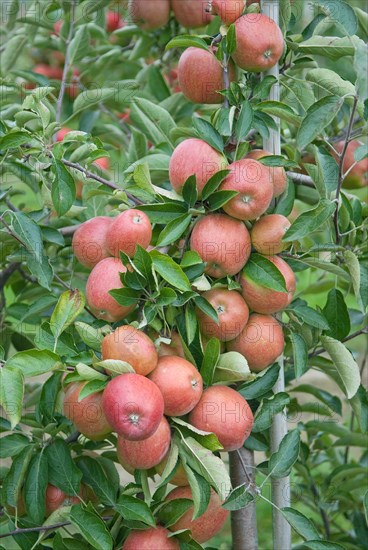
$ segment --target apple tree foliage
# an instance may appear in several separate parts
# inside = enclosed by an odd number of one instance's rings
[[[183,48],[193,46],[208,49],[221,28],[218,17],[200,31],[183,29],[172,17],[165,28],[147,33],[130,23],[110,34],[104,29],[107,9],[125,10],[124,6],[104,0],[13,2],[3,3],[0,144],[2,184],[0,198],[1,404],[6,414],[1,420],[1,458],[6,460],[1,470],[1,537],[19,528],[18,534],[0,539],[0,548],[119,549],[129,527],[154,526],[157,520],[168,526],[187,510],[188,500],[166,510],[162,499],[180,456],[187,470],[198,517],[206,507],[209,485],[220,493],[228,510],[236,510],[264,497],[270,480],[291,474],[292,505],[282,512],[293,529],[293,539],[298,548],[324,549],[363,548],[367,540],[367,464],[368,398],[361,381],[368,294],[367,241],[367,210],[363,189],[358,191],[342,188],[342,170],[332,151],[337,141],[355,139],[366,142],[368,111],[367,35],[368,15],[359,2],[315,0],[308,12],[300,1],[280,0],[281,24],[287,46],[280,64],[280,102],[268,99],[276,77],[242,72],[224,93],[222,106],[193,106],[169,81]],[[70,380],[87,380],[85,395],[104,389],[108,379],[100,363],[100,343],[112,326],[94,318],[86,307],[84,293],[88,271],[75,260],[70,247],[73,228],[96,215],[114,215],[133,205],[147,213],[154,227],[153,251],[139,249],[133,260],[121,257],[132,269],[123,276],[125,288],[113,294],[120,304],[141,303],[128,322],[169,339],[172,327],[180,333],[187,358],[199,369],[207,386],[219,382],[234,386],[249,401],[255,415],[254,429],[244,446],[262,456],[257,465],[256,487],[242,486],[231,490],[227,465],[218,458],[219,444],[215,436],[200,433],[180,418],[172,420],[174,442],[166,469],[154,486],[147,481],[155,472],[137,471],[126,486],[120,483],[115,434],[98,443],[74,435],[73,425],[62,415],[61,388],[66,372]],[[286,344],[284,356],[286,391],[273,393],[280,366],[276,363],[260,374],[250,374],[244,362],[230,363],[214,338],[203,352],[195,312],[197,306],[216,318],[216,313],[200,294],[212,286],[199,256],[187,249],[192,222],[203,213],[219,211],[232,195],[217,190],[226,173],[215,174],[198,200],[194,178],[189,178],[180,197],[172,192],[168,177],[169,159],[177,143],[185,137],[199,137],[232,160],[243,158],[252,146],[259,146],[280,123],[282,155],[263,158],[264,165],[285,167],[289,174],[287,190],[269,210],[295,219],[285,238],[292,248],[282,255],[298,276],[298,294],[282,315]],[[79,494],[81,481],[95,492],[96,501],[61,508],[45,520],[45,490],[48,482],[69,494]],[[275,453],[270,454],[270,428],[273,416],[287,408],[290,430]],[[60,81],[31,71],[36,63],[55,64],[65,55],[64,93]],[[232,27],[223,29],[217,55],[221,59],[235,51],[236,35]],[[253,259],[257,279],[270,288],[279,288],[271,264],[261,271],[256,254]],[[200,549],[186,531],[179,536],[182,549]],[[97,170],[94,160],[109,156],[110,170]],[[53,138],[62,125],[73,130],[59,143]],[[16,517],[21,493],[29,513]],[[355,161],[367,158],[367,144],[356,150]],[[44,525],[57,525],[52,530],[26,530]],[[228,288],[239,288],[235,278],[227,278]],[[83,181],[82,196],[76,192],[76,183]],[[63,20],[58,34],[53,27],[57,20]]]

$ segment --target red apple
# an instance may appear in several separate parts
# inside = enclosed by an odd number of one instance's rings
[[[33,69],[33,72],[44,76],[52,80],[61,80],[63,75],[63,70],[59,67],[53,67],[44,63],[39,63],[41,64],[37,64]]]
[[[79,394],[87,382],[76,382],[68,385],[66,389],[63,406],[64,415],[72,421],[76,429],[89,439],[98,441],[104,439],[107,434],[111,433],[112,429],[105,416],[102,407],[102,392],[91,394],[79,401]]]
[[[182,342],[178,333],[174,331],[171,334],[171,344],[166,344],[161,341],[158,352],[159,357],[168,356],[177,356],[185,358],[185,355]]]
[[[56,140],[57,142],[61,142],[69,132],[74,131],[71,129],[66,127],[62,127],[57,133],[56,136]]]
[[[109,170],[110,166],[110,161],[108,157],[100,157],[93,162],[93,164],[105,171]]]
[[[159,464],[169,450],[171,437],[170,425],[164,416],[162,418],[158,428],[151,436],[146,439],[137,441],[130,441],[118,435],[117,450],[118,457],[124,467],[128,466],[133,469],[141,469],[146,470],[154,467]]]
[[[171,184],[176,192],[181,193],[186,180],[192,175],[196,176],[198,195],[200,198],[203,188],[208,181],[216,172],[227,168],[227,161],[223,155],[211,147],[209,144],[202,140],[194,138],[183,140],[175,149],[170,160],[169,169],[169,175]]]
[[[76,231],[73,236],[72,245],[74,254],[79,262],[83,265],[89,268],[92,268],[105,258],[109,257],[109,254],[107,250],[106,237],[108,229],[113,221],[112,217],[100,216],[91,219],[83,223]]]
[[[48,484],[46,491],[46,516],[48,516],[53,512],[57,510],[63,506],[70,506],[81,503],[81,499],[86,500],[88,493],[87,488],[81,484],[81,489],[78,495],[68,495],[60,489],[52,484]]]
[[[209,3],[208,0],[171,0],[171,7],[178,22],[183,26],[189,28],[195,28],[207,25],[214,17],[207,11]]]
[[[264,213],[270,205],[273,197],[273,185],[270,179],[268,170],[262,164],[255,160],[246,159],[242,159],[231,164],[229,168],[231,172],[222,183],[220,187],[221,190],[231,190],[238,191],[238,194],[223,206],[224,211],[229,215],[233,217],[244,221],[256,219]]]
[[[111,33],[116,30],[124,27],[125,26],[125,22],[124,21],[121,17],[119,13],[111,10],[109,10],[106,15],[106,29],[108,33]]]
[[[113,332],[105,336],[102,342],[101,348],[103,360],[112,359],[124,361],[130,364],[138,374],[145,376],[156,368],[158,360],[158,353],[151,339],[143,332],[130,325],[124,325],[119,327]]]
[[[229,25],[233,23],[241,16],[245,6],[244,0],[213,0],[212,5],[212,12],[220,17],[223,22],[227,25]]]
[[[289,221],[285,216],[278,214],[272,214],[260,218],[253,226],[251,232],[251,239],[253,247],[260,253],[266,255],[274,255],[283,251],[288,245],[288,243],[282,241],[285,234],[291,225]]]
[[[253,425],[253,414],[246,400],[235,390],[226,386],[216,385],[205,389],[199,402],[189,415],[189,421],[192,425],[201,430],[214,433],[223,447],[225,451],[232,451],[241,448],[249,435]]]
[[[195,103],[208,104],[221,104],[225,98],[217,92],[225,89],[224,78],[224,71],[222,65],[213,52],[194,47],[188,47],[180,57],[178,68],[178,73],[180,88],[184,95],[191,101]],[[229,77],[230,81],[235,80],[235,69],[233,63],[229,62]]]
[[[163,395],[165,415],[174,416],[183,416],[193,409],[198,402],[202,394],[203,388],[203,383],[201,375],[195,367],[188,361],[180,357],[172,356],[159,357],[157,368],[149,375],[150,380],[155,383]]]
[[[266,71],[276,65],[282,56],[284,49],[284,38],[279,26],[274,21],[264,14],[255,13],[251,13],[242,16],[235,21],[236,41],[236,48],[232,56],[236,64],[242,69],[251,72],[261,72]]]
[[[194,227],[190,241],[190,248],[198,253],[202,259],[206,264],[206,273],[212,277],[216,278],[220,278],[237,274],[244,266],[250,257],[251,247],[250,237],[247,229],[243,222],[222,214],[208,214],[199,220]]]
[[[215,288],[206,292],[202,295],[213,307],[217,311],[219,324],[216,324],[214,320],[197,307],[196,312],[201,332],[206,338],[215,337],[224,342],[235,339],[242,331],[247,323],[249,315],[249,310],[247,305],[239,292],[235,290],[229,290],[222,288]]]
[[[273,196],[277,197],[284,193],[287,186],[287,177],[284,167],[271,167],[263,166],[269,173],[269,177],[272,182],[273,186]],[[245,158],[249,159],[258,160],[264,157],[272,156],[272,153],[264,150],[255,149],[251,151],[247,154]]]
[[[222,506],[221,499],[215,491],[211,488],[210,500],[206,511],[199,517],[195,520],[192,519],[194,511],[194,507],[190,507],[181,518],[168,528],[174,532],[179,530],[190,529],[193,539],[200,543],[206,542],[216,535],[223,527],[229,515],[229,511],[225,510]],[[168,501],[179,499],[193,499],[191,488],[187,486],[185,487],[178,487],[172,490],[167,496],[165,500]]]
[[[283,351],[284,347],[284,339],[282,327],[272,315],[265,315],[254,313],[250,315],[247,325],[242,332],[237,338],[232,341],[227,343],[227,350],[241,353],[247,359],[250,370],[254,372],[258,372],[273,364]]]
[[[113,258],[109,257],[102,260],[93,268],[87,280],[86,289],[86,296],[87,302],[92,311],[99,319],[103,319],[110,322],[118,321],[123,319],[131,312],[135,309],[135,305],[127,306],[121,306],[109,293],[110,290],[124,288],[120,278],[120,273],[126,272],[126,268],[118,258]]]
[[[121,250],[123,252],[132,258],[136,252],[137,244],[146,249],[149,245],[152,237],[152,227],[148,217],[145,213],[135,209],[130,209],[121,213],[115,218],[108,231],[106,240],[109,252],[113,255],[118,257]]]
[[[270,314],[275,313],[284,309],[289,305],[293,298],[296,288],[296,281],[294,273],[288,264],[281,258],[277,256],[268,256],[268,260],[272,262],[279,270],[285,280],[287,292],[279,292],[265,287],[260,283],[249,278],[245,271],[241,274],[240,281],[242,288],[242,294],[250,309],[258,313]]]
[[[162,394],[156,385],[147,378],[138,374],[126,373],[113,378],[106,387],[103,393],[102,405],[107,419],[110,424],[117,433],[127,439],[133,441],[139,441],[147,438],[154,434],[158,427],[163,416],[164,408],[164,402]]]
[[[170,1],[168,0],[145,0],[129,0],[129,14],[133,22],[134,23],[143,29],[148,30],[152,30],[164,26],[168,23],[170,12]]]
[[[158,526],[155,528],[151,528],[143,530],[134,530],[130,532],[122,547],[122,550],[180,550],[180,545],[178,541],[174,536],[169,538],[170,532],[162,526]]]
[[[180,486],[184,486],[188,485],[189,481],[184,468],[181,462],[180,462],[173,477],[170,479],[169,483],[173,485]],[[167,463],[168,455],[156,466],[156,472],[162,477],[165,467]]]
[[[343,184],[343,188],[352,189],[363,187],[368,185],[368,157],[356,163],[355,166],[350,171],[348,175],[345,178]],[[348,145],[344,159],[343,168],[345,174],[355,163],[354,153],[357,148],[364,144],[357,140],[353,140]],[[341,154],[345,145],[345,141],[341,141],[335,144],[335,149]]]

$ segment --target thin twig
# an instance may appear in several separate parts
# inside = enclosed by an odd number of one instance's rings
[[[5,221],[3,217],[4,216],[0,216],[0,223],[2,223],[7,230],[10,235],[18,241],[21,245],[25,247],[25,245],[23,241],[15,234],[10,226]]]
[[[7,281],[14,272],[19,268],[20,264],[21,263],[16,262],[11,264],[6,268],[2,271],[0,273],[0,289],[2,289],[5,285]]]
[[[73,37],[74,31],[75,17],[75,13],[77,1],[76,0],[72,0],[70,15],[70,26],[68,36],[66,42],[66,53],[60,90],[57,102],[56,113],[56,122],[60,123],[61,119],[62,107],[64,95],[65,93],[66,81],[68,74],[70,62],[70,47],[69,47]],[[56,133],[55,135],[55,141],[56,139]]]
[[[18,528],[14,530],[4,534],[0,534],[0,538],[5,538],[10,536],[14,536],[26,533],[45,531],[53,530],[64,527],[64,526],[71,525],[71,521],[65,521],[63,522],[56,523],[52,525],[45,525],[36,527],[22,528]],[[110,521],[114,516],[106,516],[100,518],[104,521]]]
[[[333,219],[335,230],[336,240],[336,244],[340,244],[341,237],[339,227],[339,221],[338,217],[339,211],[339,200],[342,186],[344,178],[344,163],[347,150],[349,143],[350,137],[353,127],[355,114],[358,102],[358,98],[359,97],[355,96],[348,127],[346,134],[345,143],[342,151],[339,157],[339,167],[338,184],[336,192],[336,208]]]
[[[344,343],[353,339],[363,334],[368,334],[368,326],[367,326],[362,329],[353,333],[342,340],[340,342]],[[311,357],[317,356],[325,352],[327,350],[323,349],[319,349],[310,353],[307,358],[313,358]]]

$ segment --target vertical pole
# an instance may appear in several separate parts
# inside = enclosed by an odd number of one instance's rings
[[[291,528],[289,524],[277,509],[273,507],[273,546],[274,550],[291,550]],[[272,502],[279,508],[290,506],[290,478],[286,477],[281,479],[272,479]],[[271,452],[277,452],[281,441],[287,432],[287,421],[285,413],[283,412],[274,417],[270,432],[271,438]],[[277,131],[270,129],[270,138],[264,141],[264,149],[278,156],[281,152],[280,128]],[[262,12],[279,24],[279,0],[262,0]],[[285,388],[284,379],[284,363],[283,356],[279,359],[280,369],[279,377],[274,387],[274,393],[283,392]],[[280,101],[280,87],[278,81],[271,90],[269,100]],[[272,75],[279,79],[279,66],[277,65],[270,70],[264,75]]]
[[[254,499],[246,508],[231,512],[232,544],[233,550],[258,550],[257,520],[256,519],[256,505]],[[231,482],[234,488],[241,485],[245,482],[254,482],[255,477],[254,460],[254,452],[242,447],[240,450],[229,453]],[[248,474],[244,471],[245,468]]]

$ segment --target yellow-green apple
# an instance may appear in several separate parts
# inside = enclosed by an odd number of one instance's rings
[[[156,431],[151,436],[146,439],[138,441],[130,441],[121,436],[118,436],[117,447],[118,460],[121,461],[123,466],[129,465],[133,469],[142,469],[146,470],[154,467],[160,463],[167,453],[170,446],[171,436],[170,425],[164,416],[161,421]]]
[[[79,401],[79,397],[80,393],[87,382],[75,382],[68,385],[65,392],[63,407],[64,415],[72,421],[76,429],[89,439],[98,441],[104,439],[107,434],[111,433],[112,429],[105,416],[102,406],[102,392],[94,393],[87,396]]]
[[[274,255],[283,251],[289,244],[282,240],[286,232],[291,225],[290,221],[284,216],[280,214],[270,214],[272,215],[267,215],[259,219],[253,226],[251,232],[251,239],[253,247],[261,254],[268,255]]]
[[[208,0],[171,0],[171,4],[176,20],[183,26],[189,28],[197,28],[208,24],[214,17],[207,11],[208,7]]]
[[[201,332],[206,338],[216,337],[221,341],[226,342],[235,339],[243,330],[247,322],[249,315],[249,309],[240,293],[235,290],[230,290],[222,288],[215,288],[206,292],[202,295],[213,307],[216,311],[218,315],[218,324],[208,315],[198,308],[196,312]]]
[[[283,259],[278,256],[269,256],[268,260],[272,262],[284,277],[287,291],[281,292],[263,286],[261,282],[253,281],[245,271],[241,274],[240,281],[242,288],[242,294],[250,309],[258,313],[271,314],[285,309],[291,303],[296,287],[296,281],[294,273],[290,267]]]
[[[194,540],[200,543],[206,542],[216,535],[223,527],[229,515],[229,511],[222,508],[222,503],[220,498],[216,492],[211,488],[210,498],[208,506],[205,512],[197,519],[193,520],[194,506],[190,507],[174,524],[169,527],[170,530],[175,532],[180,530],[189,529]],[[193,500],[192,491],[189,485],[184,487],[178,487],[172,490],[167,496],[165,500],[166,502],[178,499],[188,499]]]
[[[220,278],[237,274],[245,265],[249,258],[251,250],[251,244],[249,232],[243,222],[222,214],[210,214],[201,218],[195,225],[191,235],[190,244],[190,249],[197,252],[201,257],[203,262],[207,264],[205,270],[208,275],[215,278]]]
[[[174,537],[169,537],[170,532],[162,526],[156,526],[158,527],[141,530],[134,530],[130,532],[123,545],[121,550],[179,550],[180,546],[179,541]]]
[[[224,211],[229,215],[233,217],[244,221],[249,220],[254,220],[263,214],[269,206],[273,197],[273,185],[270,179],[268,169],[258,161],[250,159],[243,159],[233,163],[229,166],[230,172],[220,186],[220,190],[231,190],[236,191],[239,193],[223,206]]]
[[[182,342],[179,335],[175,330],[171,334],[171,342],[172,343],[168,344],[161,342],[158,350],[158,354],[160,357],[165,356],[172,356],[172,355],[181,357],[185,359],[185,355]]]
[[[73,236],[72,245],[73,252],[79,262],[86,267],[92,268],[102,260],[110,256],[110,255],[107,249],[106,236],[109,228],[113,221],[112,218],[105,216],[98,216],[83,223],[76,231]]]
[[[225,451],[232,451],[241,448],[251,431],[254,422],[252,412],[247,402],[242,395],[233,389],[222,385],[215,385],[205,389],[199,402],[189,415],[189,422],[195,427],[201,430],[214,433],[223,447]]]
[[[236,43],[236,48],[232,56],[236,64],[242,69],[251,72],[262,72],[271,68],[277,64],[283,54],[284,48],[284,42],[283,35],[280,28],[274,21],[264,14],[249,13],[240,17],[235,21]]]
[[[145,213],[135,209],[129,209],[118,215],[113,221],[107,233],[106,240],[108,251],[114,256],[118,257],[121,251],[133,258],[138,245],[144,248],[149,246],[152,236],[152,227],[149,218]]]
[[[158,354],[153,342],[145,333],[130,325],[124,325],[119,327],[114,331],[104,337],[101,345],[102,359],[104,360],[111,359],[124,361],[128,363],[132,366],[136,373],[145,376],[156,368],[158,360]]]
[[[186,181],[190,176],[195,175],[197,184],[198,196],[200,197],[203,189],[208,180],[217,172],[227,167],[227,162],[224,156],[213,148],[203,140],[195,138],[191,138],[183,141],[176,147],[171,157],[169,167],[169,175],[171,184],[176,192],[181,193],[183,187]]]
[[[263,166],[268,170],[270,179],[273,185],[273,196],[276,197],[280,196],[285,191],[287,184],[287,176],[284,167],[271,167]],[[264,157],[271,156],[273,154],[267,151],[258,149],[254,149],[247,154],[245,158],[256,160],[258,160]]]
[[[180,462],[172,478],[170,479],[169,483],[173,485],[180,486],[184,486],[188,485],[189,481],[184,468],[181,462]],[[156,471],[161,477],[163,473],[168,459],[167,455],[156,467]]]
[[[164,411],[165,415],[174,416],[182,416],[191,411],[201,398],[203,387],[202,377],[196,368],[187,360],[177,356],[164,356],[159,358],[157,366],[148,376],[151,381],[158,387],[162,394],[164,401]]]
[[[227,25],[229,25],[233,23],[241,16],[245,6],[244,0],[213,0],[212,5],[212,12],[220,17],[223,22]]]
[[[181,90],[186,97],[191,101],[195,103],[208,104],[218,104],[223,102],[224,97],[217,92],[225,89],[224,78],[224,70],[222,64],[216,57],[213,51],[209,51],[194,47],[189,47],[183,53],[180,58],[178,66],[178,77]],[[230,62],[228,68],[230,81],[235,80],[235,68],[233,62]]]
[[[266,315],[255,313],[250,315],[249,320],[243,331],[232,341],[227,343],[227,350],[241,353],[247,360],[250,370],[254,372],[261,371],[273,363],[282,354],[284,347],[284,337],[282,327],[275,318],[270,315]]]
[[[107,385],[103,393],[102,404],[108,422],[117,433],[127,439],[133,441],[139,441],[147,438],[154,434],[158,427],[162,419],[164,410],[164,402],[163,397],[158,387],[146,377],[133,373],[125,373],[113,378]]]
[[[130,17],[135,24],[145,30],[153,30],[166,25],[169,19],[170,11],[170,0],[129,0],[128,8]]]
[[[349,189],[360,188],[368,185],[368,158],[366,158],[356,163],[344,180],[343,187]],[[354,151],[363,144],[357,140],[353,140],[348,145],[344,159],[343,168],[344,174],[355,164]],[[335,144],[336,151],[341,154],[345,145],[345,141],[341,141]]]
[[[111,322],[122,320],[131,312],[135,309],[135,305],[127,306],[121,306],[109,293],[110,290],[123,288],[119,274],[126,272],[126,268],[118,258],[113,258],[109,257],[102,260],[93,268],[87,280],[86,289],[86,297],[89,307],[98,318]]]

